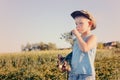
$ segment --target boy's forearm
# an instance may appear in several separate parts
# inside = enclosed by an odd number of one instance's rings
[[[84,52],[87,52],[89,50],[87,44],[82,38],[83,37],[79,36],[77,38],[78,40],[80,49]]]

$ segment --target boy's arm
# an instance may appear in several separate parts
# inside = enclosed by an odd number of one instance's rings
[[[72,30],[72,31],[78,40],[78,43],[80,44],[78,44],[80,48],[83,52],[87,52],[91,49],[95,47],[96,47],[97,43],[97,39],[95,35],[91,35],[87,40],[88,41],[84,41],[82,37],[81,38],[81,34],[77,31],[79,30],[76,29]]]

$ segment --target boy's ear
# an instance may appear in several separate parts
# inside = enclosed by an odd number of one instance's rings
[[[90,24],[88,25],[92,27],[93,23],[92,21],[91,21],[87,22]]]

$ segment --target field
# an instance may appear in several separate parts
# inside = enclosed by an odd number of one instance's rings
[[[36,51],[28,52],[14,53],[0,54],[0,80],[67,80],[67,73],[65,72],[60,72],[56,66],[57,60],[57,55],[59,54],[66,55],[72,50],[59,50],[55,51]],[[96,76],[96,80],[120,80],[120,51],[116,50],[97,50],[96,58],[95,63]]]

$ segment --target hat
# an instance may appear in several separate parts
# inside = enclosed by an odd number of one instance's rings
[[[94,18],[93,17],[88,11],[84,10],[79,10],[81,11],[73,11],[75,12],[71,13],[71,17],[72,16],[74,20],[77,16],[78,17],[82,16],[90,20],[90,22],[91,20],[93,24],[92,25],[91,31],[92,30],[96,28],[96,23]]]

